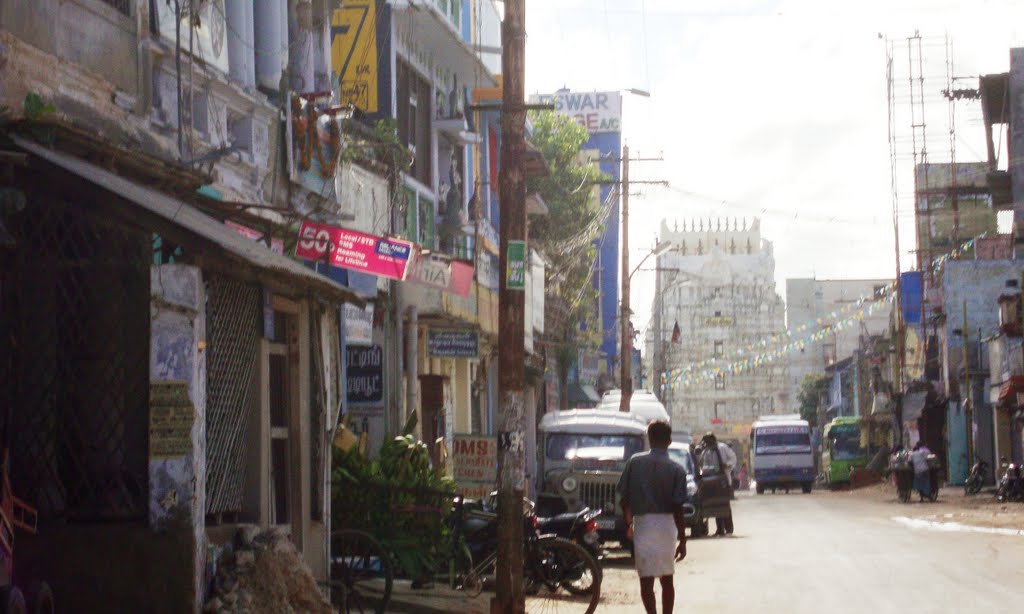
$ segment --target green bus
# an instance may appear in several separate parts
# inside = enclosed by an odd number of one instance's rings
[[[866,467],[868,461],[867,452],[861,445],[861,438],[860,419],[856,417],[837,417],[825,425],[822,434],[822,454],[821,471],[826,484],[831,485],[844,484],[849,482],[851,474],[854,469]]]

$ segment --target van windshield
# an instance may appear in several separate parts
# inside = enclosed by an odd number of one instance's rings
[[[596,435],[557,433],[547,435],[546,452],[546,457],[551,460],[604,460],[625,461],[635,454],[643,450],[644,440],[642,436],[619,435]]]
[[[755,454],[778,454],[804,452],[810,452],[810,436],[808,431],[793,429],[773,429],[767,432],[757,432],[755,439]]]

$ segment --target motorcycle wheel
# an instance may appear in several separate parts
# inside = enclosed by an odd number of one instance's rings
[[[537,545],[535,560],[528,561],[530,575],[534,576],[537,585],[545,585],[549,590],[531,599],[537,603],[527,604],[529,611],[549,611],[591,614],[596,611],[599,600],[602,577],[602,570],[596,561],[583,547],[562,538],[554,537],[540,540]],[[563,588],[568,594],[558,592],[559,587]]]

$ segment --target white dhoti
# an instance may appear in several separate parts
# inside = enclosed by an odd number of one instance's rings
[[[646,514],[633,517],[634,537],[634,560],[639,577],[660,577],[674,574],[675,560],[675,553],[678,541],[677,528],[672,514]]]

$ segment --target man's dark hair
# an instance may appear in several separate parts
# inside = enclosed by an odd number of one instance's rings
[[[671,426],[663,420],[657,420],[650,423],[647,429],[648,438],[651,445],[665,445],[671,443],[672,431]]]

